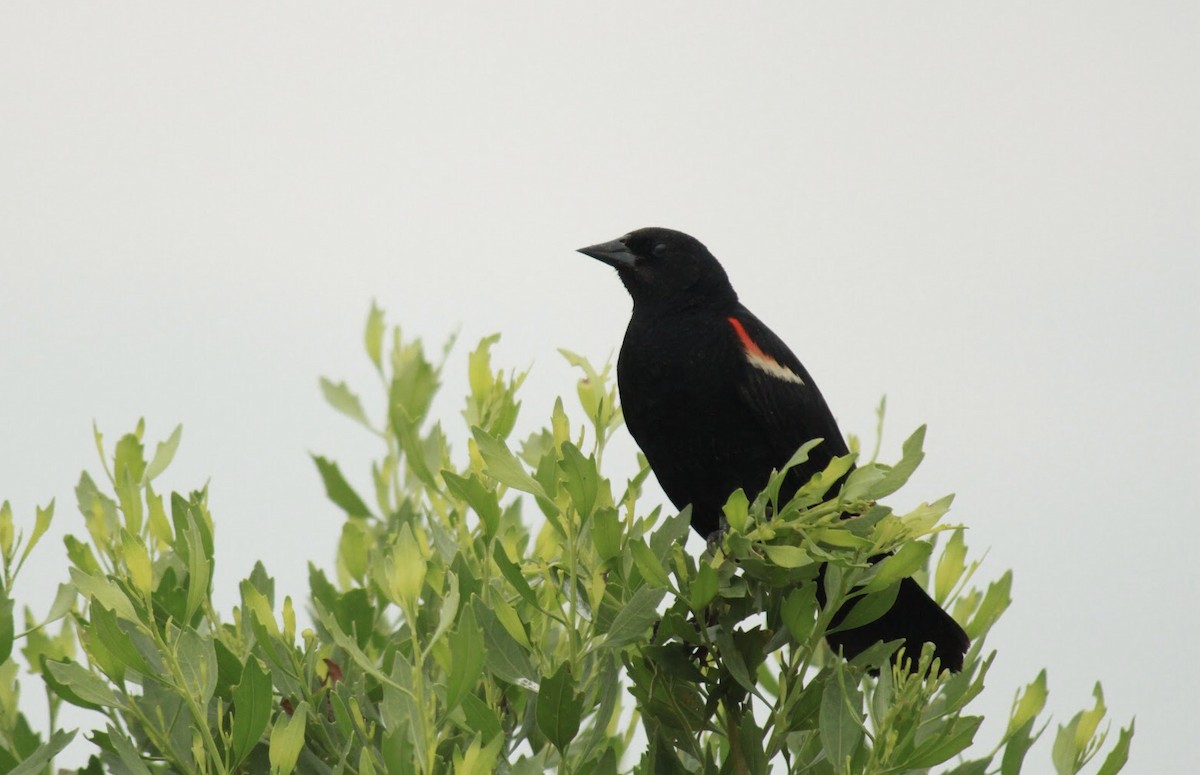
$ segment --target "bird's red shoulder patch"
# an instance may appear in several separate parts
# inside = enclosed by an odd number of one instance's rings
[[[746,358],[751,365],[779,379],[797,384],[804,385],[803,380],[789,368],[780,363],[773,357],[764,351],[751,337],[745,329],[744,325],[735,317],[731,316],[726,318],[732,327],[739,340]]]

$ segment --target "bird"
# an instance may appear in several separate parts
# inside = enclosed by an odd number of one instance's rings
[[[773,471],[787,463],[802,444],[814,439],[823,440],[785,478],[778,502],[783,503],[835,457],[848,454],[848,448],[826,400],[799,359],[773,331],[740,302],[724,268],[700,240],[679,231],[653,227],[637,229],[617,239],[577,250],[614,268],[634,303],[618,358],[616,379],[625,423],[669,500],[680,510],[691,505],[691,527],[706,538],[721,530],[724,503],[740,487],[751,501],[765,487]],[[848,660],[880,641],[903,639],[913,667],[924,642],[931,642],[942,669],[960,672],[970,641],[961,626],[910,577],[901,581],[894,605],[879,618],[859,627],[826,635],[831,648]],[[839,622],[855,603],[846,603],[832,621]]]

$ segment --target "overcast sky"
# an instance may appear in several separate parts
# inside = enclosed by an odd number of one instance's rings
[[[11,3],[0,6],[0,492],[28,527],[35,505],[57,498],[56,529],[17,585],[18,601],[44,611],[67,566],[60,535],[84,530],[72,494],[81,469],[100,471],[90,429],[94,419],[111,444],[144,415],[152,442],[184,423],[183,443],[163,486],[189,490],[210,481],[218,560],[217,601],[228,612],[239,581],[261,557],[284,593],[305,598],[307,561],[331,568],[340,516],[324,499],[309,451],[333,455],[363,484],[373,442],[323,405],[316,382],[324,374],[370,388],[360,329],[371,299],[432,348],[462,328],[438,416],[460,442],[466,352],[482,334],[502,332],[496,363],[533,370],[526,382],[523,427],[530,431],[575,382],[558,346],[604,361],[618,347],[631,304],[611,270],[572,251],[650,224],[692,232],[723,262],[744,302],[790,344],[820,385],[845,432],[871,437],[879,397],[888,395],[885,460],[918,424],[929,423],[926,462],[896,506],[958,493],[952,520],[968,524],[971,549],[989,552],[979,582],[1014,568],[1014,604],[989,641],[999,652],[981,709],[996,717],[979,739],[994,742],[1015,690],[1048,666],[1051,709],[1063,724],[1102,679],[1115,725],[1138,715],[1131,772],[1166,772],[1193,758],[1198,575],[1195,567],[1200,230],[1200,15],[1194,2],[755,4],[522,3],[364,4],[78,5]],[[1030,759],[1031,772],[1047,772],[1053,726]],[[633,445],[621,436],[613,476],[631,470]]]

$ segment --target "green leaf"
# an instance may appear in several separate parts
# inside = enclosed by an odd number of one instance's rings
[[[272,773],[280,773],[280,775],[289,775],[294,769],[303,745],[308,709],[308,702],[301,702],[289,718],[283,711],[278,714],[271,732],[269,746],[269,757]]]
[[[531,494],[543,499],[548,499],[545,490],[528,472],[503,441],[474,426],[471,432],[485,464],[487,474],[501,484],[514,489]]]
[[[569,442],[564,442],[561,447],[562,457],[558,464],[565,477],[564,486],[582,520],[590,517],[595,506],[599,489],[600,477],[594,457],[585,457],[578,448]]]
[[[812,504],[840,495],[840,500],[851,500],[850,492],[854,488],[850,486],[856,478],[864,475],[872,466],[867,466],[854,470],[848,483],[840,494],[831,492],[831,488],[853,469],[857,458],[856,454],[853,453],[832,458],[823,470],[809,479],[797,492],[791,503]],[[804,446],[798,454],[807,454]]]
[[[614,618],[608,630],[604,645],[611,648],[616,648],[643,638],[648,630],[659,617],[657,607],[665,595],[665,590],[644,586],[637,590],[627,603],[622,607]]]
[[[0,556],[6,566],[11,556],[15,535],[12,510],[9,502],[6,500],[0,503]]]
[[[269,669],[264,669],[257,658],[251,655],[247,659],[242,671],[240,683],[233,689],[233,713],[231,743],[234,769],[243,762],[261,738],[269,722],[273,703],[272,686]]]
[[[97,706],[119,708],[124,706],[105,681],[98,676],[74,662],[59,662],[47,660],[44,665],[45,670],[53,680],[55,692],[64,699],[82,707],[98,709]]]
[[[952,770],[945,773],[945,775],[987,775],[992,762],[992,756],[988,756],[984,758],[966,761],[960,764]]]
[[[869,494],[882,482],[890,468],[886,465],[873,461],[852,470],[839,494],[841,501],[851,503],[870,500]]]
[[[960,529],[952,532],[951,536],[944,549],[937,565],[934,580],[935,600],[940,604],[944,604],[966,570],[965,560],[967,549],[964,538],[964,530]]]
[[[576,693],[567,664],[563,662],[553,675],[542,680],[537,696],[536,709],[536,720],[539,728],[549,741],[563,753],[578,732],[582,715],[582,698]]]
[[[13,615],[14,605],[13,601],[9,596],[7,590],[0,588],[0,664],[7,662],[11,655],[15,634],[15,627]]]
[[[155,493],[151,485],[147,482],[146,489],[146,496],[148,511],[148,522],[149,534],[153,541],[152,545],[169,545],[174,541],[170,523],[166,515],[162,496]]]
[[[202,533],[201,520],[195,508],[189,507],[186,513],[188,556],[187,554],[188,574],[187,585],[186,622],[190,622],[201,607],[209,598],[213,572],[211,538]]]
[[[650,537],[649,544],[655,556],[664,567],[668,567],[675,547],[683,545],[691,532],[691,509],[690,505],[679,512],[666,518]]]
[[[910,767],[925,769],[943,762],[964,751],[972,744],[974,737],[983,721],[982,716],[963,716],[961,717],[951,717],[942,733],[923,743],[905,764]]]
[[[372,532],[363,524],[363,520],[356,518],[349,518],[343,524],[338,546],[338,558],[342,567],[355,580],[362,584],[369,567],[370,550],[374,546],[376,538]]]
[[[723,626],[715,629],[715,639],[723,666],[740,686],[748,692],[757,694],[757,688],[750,668],[734,637],[744,633],[735,633],[731,627]]]
[[[459,586],[457,577],[452,571],[446,570],[444,574],[447,584],[438,616],[438,622],[432,635],[427,638],[425,649],[430,648],[439,641],[454,621],[458,613],[460,600]]]
[[[781,608],[781,613],[784,624],[794,639],[799,643],[805,643],[811,635],[815,624],[817,608],[816,584],[804,584],[792,590],[785,599]]]
[[[890,675],[891,668],[890,661],[893,656],[905,643],[901,638],[887,641],[878,641],[857,654],[846,664],[862,670],[878,671]]]
[[[494,379],[490,364],[490,351],[492,346],[499,341],[499,334],[492,334],[482,339],[476,349],[468,355],[468,383],[471,395],[481,401],[486,399],[492,390]]]
[[[156,445],[155,451],[150,462],[144,470],[140,483],[143,486],[147,485],[164,471],[172,461],[181,439],[182,425],[177,425],[169,437]]]
[[[30,553],[50,526],[53,518],[55,503],[53,498],[45,508],[37,507],[36,512],[35,525],[30,537],[23,550],[17,566],[22,567]]]
[[[273,607],[275,603],[275,580],[267,571],[262,561],[258,559],[255,563],[247,580],[252,586],[256,590],[265,598],[269,607]]]
[[[42,775],[57,754],[63,750],[74,738],[76,730],[67,731],[59,730],[53,733],[49,741],[40,745],[23,759],[16,767],[8,771],[8,775]]]
[[[900,584],[896,583],[878,591],[870,593],[854,601],[848,614],[835,626],[829,628],[828,632],[832,633],[854,629],[874,621],[891,609],[894,604],[899,592]]]
[[[766,739],[763,730],[759,728],[752,713],[747,712],[741,716],[739,731],[741,756],[746,766],[746,771],[753,773],[766,773],[770,771],[768,759],[764,749]]]
[[[141,496],[141,488],[146,466],[140,432],[136,434],[123,435],[116,445],[114,461],[114,486],[122,510],[126,518],[126,524],[130,532],[136,534],[140,533],[143,516],[143,506]]]
[[[461,704],[465,723],[468,729],[479,734],[483,739],[491,739],[501,735],[503,730],[495,711],[480,699],[473,694],[467,693],[462,696]]]
[[[787,545],[777,545],[767,544],[762,547],[765,553],[772,563],[782,568],[792,569],[812,564],[814,560],[805,550],[797,546]]]
[[[835,771],[840,773],[861,743],[864,732],[862,724],[862,694],[839,664],[823,688],[819,716],[819,733],[822,744]]]
[[[1107,709],[1105,703],[1101,684],[1097,682],[1094,687],[1093,695],[1096,703],[1092,709],[1083,711],[1079,717],[1079,723],[1076,729],[1075,742],[1077,750],[1086,751],[1095,734],[1100,722],[1106,714]]]
[[[968,635],[972,640],[978,639],[995,623],[1011,602],[1011,591],[1012,575],[1011,570],[1005,572],[997,581],[990,583],[982,601],[975,614],[965,628]]]
[[[131,635],[122,626],[116,614],[94,600],[89,607],[90,625],[85,631],[99,640],[105,650],[119,665],[117,674],[112,676],[116,680],[120,681],[125,669],[131,669],[143,675],[154,675],[152,670],[134,644]],[[137,626],[126,622],[129,627]]]
[[[467,503],[479,517],[484,528],[484,536],[488,538],[494,535],[498,527],[501,511],[496,491],[488,489],[476,476],[461,477],[448,469],[441,472],[442,479],[451,494]]]
[[[372,757],[372,749],[364,747],[360,752],[357,771],[358,775],[375,775],[375,770],[374,761]]]
[[[923,541],[916,541],[905,544],[895,553],[883,559],[876,567],[874,576],[864,589],[869,593],[879,591],[904,579],[910,577],[924,566],[932,551],[932,545]]]
[[[512,606],[501,596],[494,594],[491,598],[489,608],[501,624],[516,641],[527,650],[532,649],[526,623]]]
[[[457,750],[454,755],[454,775],[489,775],[496,771],[496,760],[505,741],[502,736],[496,735],[485,745],[481,745],[482,736],[477,736],[473,739],[466,752],[461,754]]]
[[[220,698],[228,707],[232,700],[232,691],[242,679],[243,666],[238,656],[218,638],[214,638],[214,648],[216,656],[218,669],[216,697]]]
[[[325,487],[327,496],[332,501],[350,516],[359,517],[367,517],[372,516],[371,511],[356,492],[348,484],[340,471],[338,464],[318,455],[312,455]]]
[[[63,537],[64,545],[66,546],[68,558],[78,571],[95,576],[102,576],[103,572],[92,550],[90,545],[72,535],[68,534]]]
[[[386,566],[385,574],[392,597],[396,602],[404,604],[410,612],[415,610],[423,588],[427,571],[427,563],[410,524],[404,524],[400,530],[394,546],[389,554],[381,559]]]
[[[365,327],[364,340],[365,348],[369,357],[377,370],[382,370],[382,356],[385,327],[384,313],[373,301]]]
[[[451,668],[448,673],[446,685],[446,709],[451,712],[460,702],[466,693],[473,690],[482,674],[487,649],[483,631],[477,623],[471,606],[464,608],[455,628],[450,631],[447,637],[449,643],[451,658]]]
[[[688,590],[689,594],[689,604],[693,611],[700,612],[715,598],[719,588],[719,578],[717,572],[708,562],[702,560]]]
[[[202,635],[187,627],[181,631],[175,644],[175,654],[183,681],[183,687],[199,707],[206,707],[216,688],[218,668],[212,635]]]
[[[125,667],[121,660],[110,652],[106,645],[98,636],[95,630],[84,625],[79,631],[79,640],[88,658],[88,662],[105,675],[117,686],[124,686]]]
[[[624,695],[625,691],[621,684],[617,655],[610,653],[599,656],[599,663],[592,674],[599,687],[599,697],[590,704],[595,709],[590,726],[590,734],[580,743],[587,749],[592,749],[606,737],[610,723],[617,709],[618,697]]]
[[[635,564],[645,580],[652,586],[664,591],[670,587],[670,582],[666,571],[644,541],[639,538],[629,538],[629,547]]]
[[[1000,769],[1001,775],[1019,775],[1027,752],[1045,729],[1045,726],[1035,734],[1033,730],[1036,718],[1029,718],[1018,727],[1007,734]]]
[[[87,472],[83,472],[75,489],[79,511],[83,514],[89,533],[98,547],[107,547],[111,541],[111,536],[119,527],[116,502],[100,491]]]
[[[126,735],[110,725],[107,728],[107,736],[113,747],[121,764],[125,767],[124,771],[116,769],[124,775],[152,775],[151,771],[147,766],[140,755]]]
[[[775,472],[770,478],[756,500],[765,503],[772,503],[778,505],[779,492],[790,470],[808,460],[809,453],[821,443],[822,439],[813,439],[806,442],[796,450],[782,468]]]
[[[358,645],[340,626],[335,616],[318,600],[314,600],[313,605],[317,613],[318,620],[329,632],[335,643],[349,654],[359,668],[376,679],[382,684],[399,688],[391,677],[380,669],[373,658],[369,657]],[[266,601],[252,589],[247,590],[248,584],[244,581],[242,585],[243,596],[249,598],[248,592],[258,596],[258,600]]]
[[[1026,686],[1016,703],[1008,723],[1008,728],[1006,734],[1010,734],[1017,729],[1032,721],[1042,712],[1048,696],[1047,685],[1047,674],[1045,668],[1039,672],[1035,680]]]
[[[536,596],[518,565],[510,559],[502,542],[498,541],[494,544],[492,555],[502,574],[518,594],[527,602],[537,608],[539,604]]]
[[[853,533],[847,523],[841,523],[834,526],[823,528],[816,528],[809,531],[809,537],[814,541],[828,546],[852,549],[867,549],[872,545],[869,540]]]
[[[394,329],[393,345],[391,355],[393,377],[389,389],[389,421],[394,425],[399,422],[407,424],[410,430],[415,431],[424,420],[435,392],[438,387],[438,372],[425,356],[421,342],[403,343],[398,329]]]
[[[1132,719],[1129,727],[1120,729],[1118,739],[1113,749],[1105,759],[1096,775],[1115,775],[1124,767],[1128,760],[1131,742],[1134,732],[1134,722]]]
[[[1060,726],[1052,750],[1052,758],[1057,771],[1071,775],[1083,767],[1102,743],[1107,732],[1102,732],[1097,739],[1096,732],[1106,713],[1106,707],[1101,686],[1098,681],[1094,687],[1093,695],[1096,702],[1091,709],[1078,712],[1066,726]]]
[[[923,445],[927,426],[922,425],[902,444],[902,458],[896,465],[886,470],[885,474],[866,494],[866,499],[877,500],[893,493],[901,488],[916,469],[924,458]]]
[[[94,598],[107,608],[116,612],[118,616],[127,620],[137,622],[139,617],[129,599],[123,593],[118,585],[109,579],[96,577],[83,572],[76,568],[70,568],[69,572],[73,586],[85,598]]]
[[[242,597],[244,613],[249,614],[250,618],[261,627],[266,634],[268,640],[275,640],[280,634],[277,621],[274,616],[271,605],[267,597],[247,579],[239,584]]]
[[[923,502],[910,512],[899,517],[905,529],[914,535],[921,535],[932,531],[937,523],[949,510],[955,497],[952,493],[930,503]]]
[[[366,415],[358,396],[352,392],[345,382],[336,383],[322,376],[319,381],[322,393],[327,402],[336,410],[370,430],[375,431]]]
[[[748,510],[749,502],[745,492],[742,488],[738,488],[729,497],[723,507],[723,512],[726,520],[732,530],[737,533],[745,533],[748,523]]]
[[[490,672],[502,680],[528,688],[536,688],[535,676],[536,672],[528,653],[514,638],[487,605],[479,597],[473,597],[472,604],[476,619],[482,629],[486,645],[485,663]]]
[[[1074,743],[1075,731],[1079,717],[1077,714],[1071,723],[1065,726],[1060,725],[1052,749],[1052,761],[1058,775],[1073,775],[1077,772],[1076,761],[1080,753]]]
[[[623,535],[622,524],[618,511],[614,508],[604,508],[599,510],[594,514],[590,524],[592,542],[599,557],[606,562],[621,555],[621,540]]]
[[[40,622],[33,627],[26,627],[31,630],[44,627],[62,618],[71,611],[78,593],[72,584],[59,584],[53,601],[45,619]]]
[[[147,599],[153,591],[153,569],[148,550],[141,536],[122,528],[120,532],[121,541],[122,558],[128,571],[128,577],[143,600]]]

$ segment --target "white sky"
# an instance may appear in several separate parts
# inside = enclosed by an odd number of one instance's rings
[[[56,529],[18,584],[18,598],[43,612],[67,568],[60,533],[83,530],[72,491],[81,469],[99,470],[90,430],[94,418],[111,443],[144,415],[153,441],[184,423],[183,445],[164,485],[188,490],[210,479],[219,568],[215,592],[227,611],[255,558],[263,558],[282,592],[305,598],[307,561],[330,567],[341,519],[324,497],[308,451],[337,456],[361,484],[372,446],[320,401],[319,374],[372,386],[358,343],[370,299],[434,349],[458,325],[463,332],[438,415],[460,440],[466,352],[482,334],[503,331],[496,362],[534,369],[526,384],[525,429],[545,417],[556,394],[572,395],[574,375],[554,351],[561,345],[602,361],[619,345],[630,303],[611,271],[571,251],[649,224],[692,232],[723,261],[744,301],[791,345],[818,381],[846,431],[871,436],[878,397],[889,396],[885,460],[916,425],[929,422],[928,459],[899,506],[953,492],[973,550],[991,550],[979,580],[1015,569],[1014,605],[989,642],[1000,651],[981,710],[1003,718],[1015,689],[1047,666],[1057,722],[1089,703],[1092,682],[1102,679],[1115,723],[1139,718],[1131,772],[1164,772],[1191,758],[1197,627],[1194,491],[1197,476],[1200,201],[1200,14],[1195,3],[784,4],[608,3],[603,5],[524,4],[239,4],[95,6],[16,2],[0,6],[0,494],[30,526],[35,505],[58,498]],[[1047,771],[1053,727],[1030,758],[1030,772]]]

